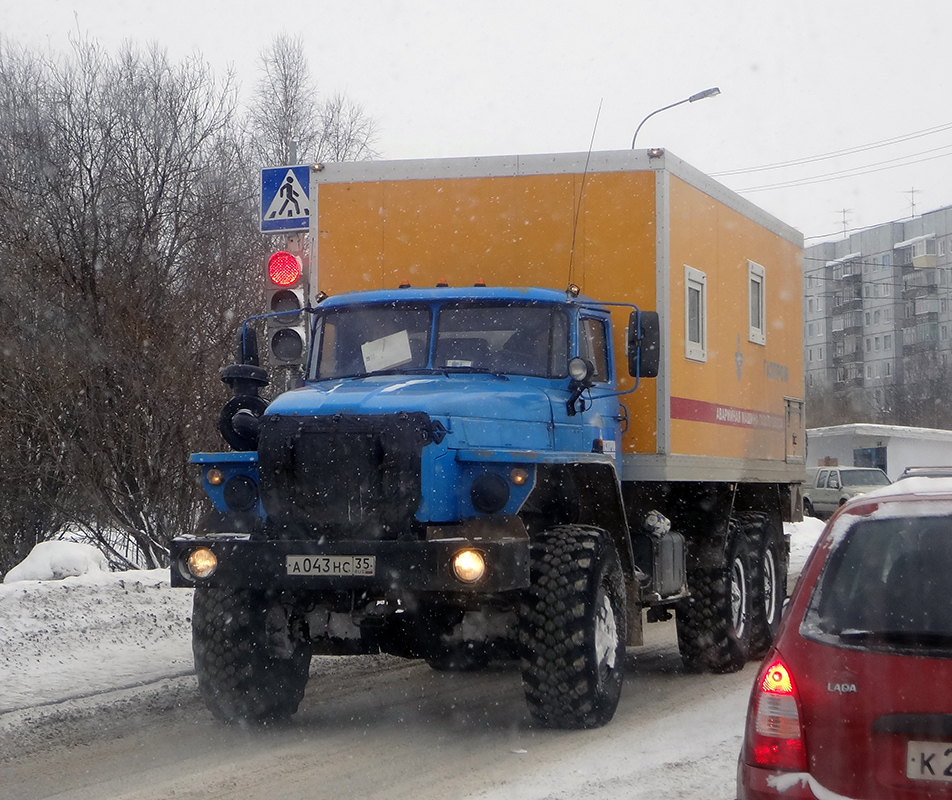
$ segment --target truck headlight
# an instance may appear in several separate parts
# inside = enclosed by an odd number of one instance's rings
[[[210,577],[216,571],[218,563],[217,558],[213,551],[206,547],[198,547],[190,552],[187,557],[185,563],[188,574],[197,579],[202,579]]]
[[[474,583],[482,579],[488,570],[484,554],[477,550],[468,549],[460,551],[453,556],[452,563],[454,573],[459,580],[465,583]]]

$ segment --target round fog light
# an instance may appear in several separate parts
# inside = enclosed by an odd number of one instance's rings
[[[496,473],[488,472],[476,477],[471,487],[470,496],[473,507],[481,513],[494,514],[504,509],[510,498],[510,489],[506,479]]]
[[[482,552],[474,550],[464,550],[459,552],[454,556],[452,561],[454,573],[458,579],[466,583],[473,583],[480,580],[486,573],[487,568],[485,558]]]
[[[224,473],[219,468],[210,468],[206,474],[206,479],[209,484],[216,487],[222,485],[224,482]]]
[[[211,549],[205,547],[199,547],[189,553],[186,560],[187,569],[191,576],[199,579],[203,579],[209,577],[214,573],[217,567],[217,558]]]

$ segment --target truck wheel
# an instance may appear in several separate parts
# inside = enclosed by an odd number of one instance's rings
[[[804,498],[803,503],[803,514],[806,516],[817,517],[813,506],[811,502],[808,498]]]
[[[717,673],[735,672],[741,670],[749,657],[751,629],[750,610],[750,559],[746,536],[732,524],[724,563],[718,567],[692,570],[687,577],[691,595],[676,608],[676,623],[679,649],[685,668],[692,672],[709,671]]]
[[[626,601],[623,575],[612,540],[605,531],[587,526],[567,525],[553,528],[534,537],[530,553],[530,586],[525,593],[519,609],[520,664],[525,694],[530,712],[535,719],[548,727],[573,729],[598,727],[608,722],[617,708],[624,674],[626,634]]]
[[[194,593],[192,622],[194,662],[200,693],[206,705],[215,717],[224,722],[263,722],[287,718],[297,710],[306,686],[311,653],[308,641],[291,639],[286,612],[276,600],[262,593],[242,590],[196,588]]]
[[[751,564],[751,630],[750,657],[760,659],[766,654],[773,642],[780,623],[784,600],[786,596],[787,566],[783,541],[768,518],[757,514],[747,525],[748,542],[753,556]]]

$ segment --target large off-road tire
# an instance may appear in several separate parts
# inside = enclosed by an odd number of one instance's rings
[[[685,668],[692,672],[708,671],[718,673],[736,672],[743,668],[750,655],[751,618],[750,593],[750,559],[747,539],[742,530],[732,522],[723,563],[713,568],[700,568],[689,571],[688,580],[691,596],[679,604],[676,610],[676,621],[679,649]]]
[[[534,537],[531,545],[530,583],[519,609],[520,664],[527,703],[533,717],[547,727],[571,729],[598,727],[608,722],[614,714],[619,700],[624,674],[626,631],[625,583],[613,542],[605,531],[587,526],[568,525],[555,527]]]
[[[780,623],[786,591],[787,577],[787,562],[786,549],[781,535],[767,515],[753,514],[744,521],[751,557],[750,583],[751,589],[751,625],[750,658],[760,659],[766,654],[773,642]]]
[[[217,719],[230,723],[264,722],[286,718],[295,713],[304,694],[311,655],[310,645],[306,640],[292,638],[285,609],[275,599],[263,593],[243,590],[197,588],[194,594],[192,624],[194,661],[200,693],[207,707]]]

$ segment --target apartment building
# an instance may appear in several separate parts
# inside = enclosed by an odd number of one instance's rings
[[[810,424],[835,424],[845,422],[882,422],[952,428],[952,338],[952,205],[905,221],[890,222],[849,235],[842,240],[823,242],[804,249],[804,362],[807,397],[818,401],[818,415]]]

